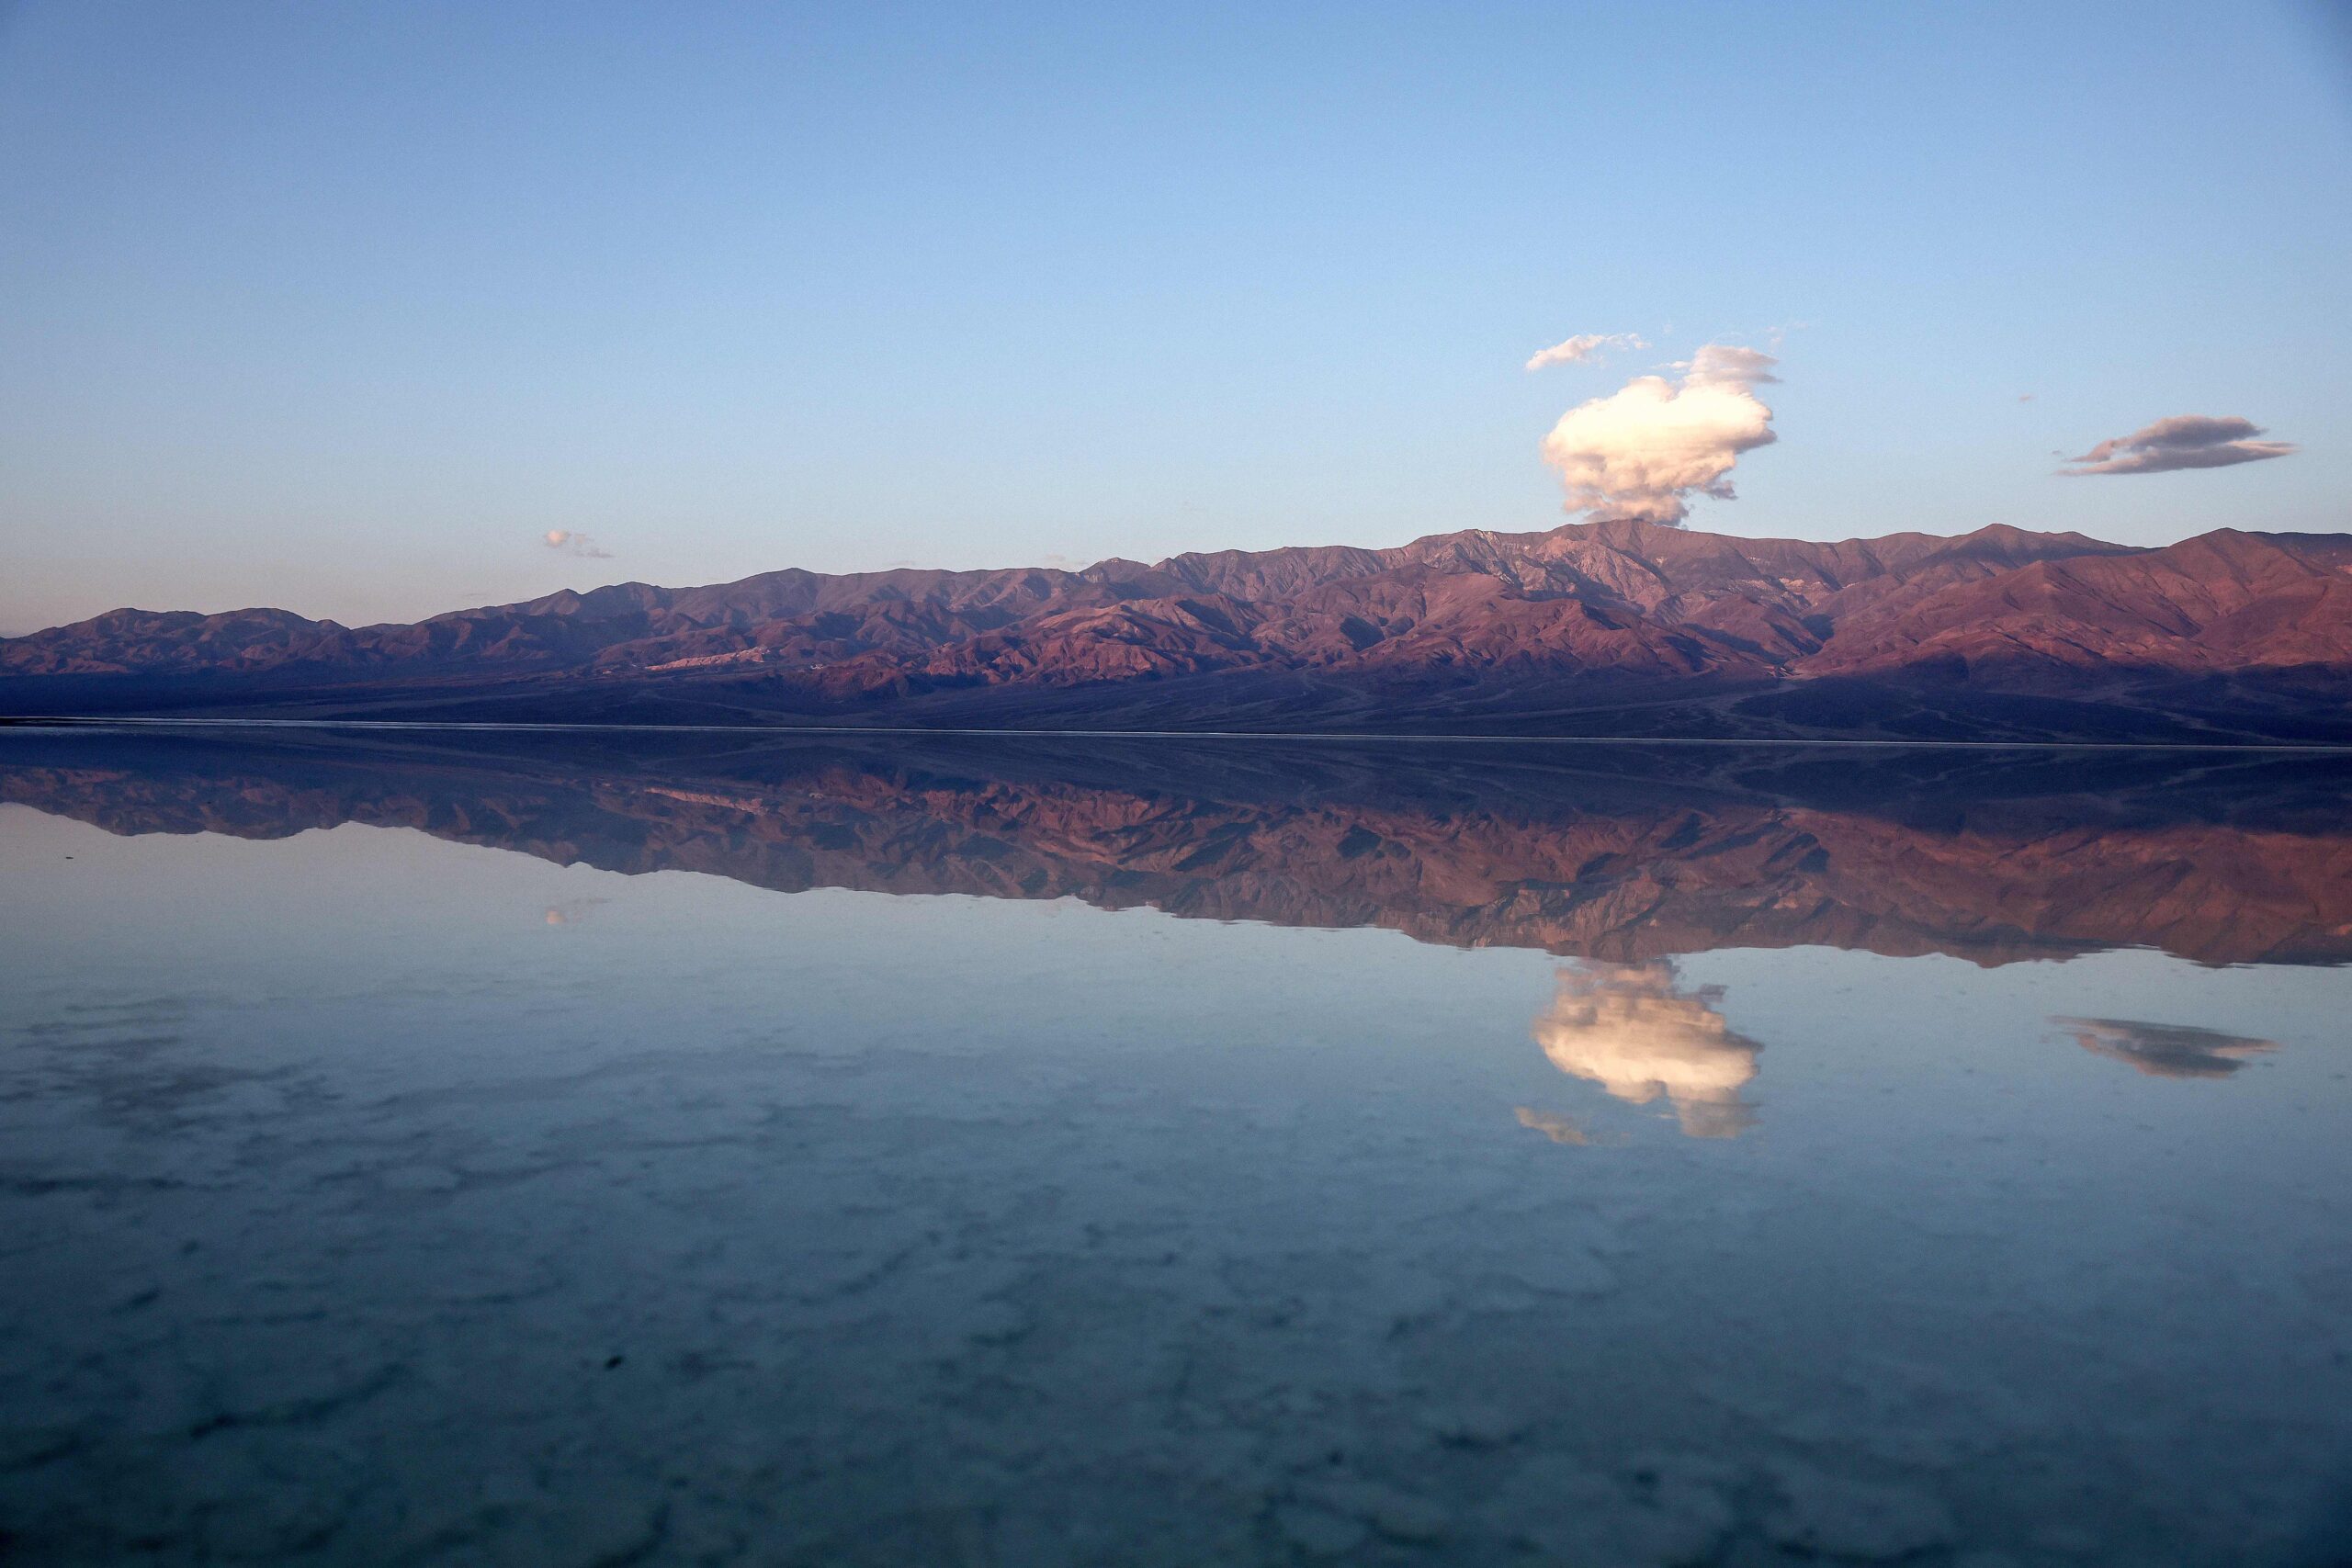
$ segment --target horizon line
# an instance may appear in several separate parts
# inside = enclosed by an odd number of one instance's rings
[[[2245,752],[2352,755],[2352,744],[2318,742],[2028,741],[1858,738],[1650,737],[1419,732],[1192,730],[937,727],[624,724],[307,718],[167,717],[149,716],[0,715],[0,729],[209,728],[321,729],[401,732],[726,734],[762,737],[802,735],[1050,739],[1444,743],[1783,748],[1823,747],[1922,750]]]

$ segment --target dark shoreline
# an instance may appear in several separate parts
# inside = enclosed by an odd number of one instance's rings
[[[2352,756],[2352,743],[2256,741],[2117,741],[2111,740],[1595,735],[1362,731],[983,728],[938,726],[695,724],[217,717],[112,715],[0,715],[0,728],[161,731],[175,730],[337,730],[367,733],[684,734],[774,738],[798,736],[1070,740],[1074,739],[1156,740],[1182,743],[1243,741],[1355,745],[1403,744],[1817,749],[2320,754]]]

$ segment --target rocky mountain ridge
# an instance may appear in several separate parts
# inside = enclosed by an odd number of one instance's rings
[[[1467,530],[1379,550],[1338,547],[1182,555],[1149,565],[1112,558],[1080,570],[773,572],[726,584],[675,591],[636,582],[358,629],[263,608],[214,615],[125,610],[0,643],[0,709],[130,711],[175,681],[168,704],[266,705],[297,694],[316,705],[492,701],[513,716],[610,717],[622,709],[952,724],[964,717],[1083,726],[1091,716],[1180,728],[1317,726],[1394,712],[1439,728],[1454,713],[1514,726],[1576,711],[1772,694],[1819,708],[1822,683],[2172,710],[2188,729],[2231,710],[2334,724],[2352,660],[2352,536],[2216,532],[2157,549],[1996,526],[1957,536],[1905,534],[1837,543],[1744,539],[1618,520],[1521,535]]]

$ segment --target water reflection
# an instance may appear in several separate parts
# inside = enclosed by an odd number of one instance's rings
[[[1552,1142],[1565,1145],[1582,1146],[1596,1141],[1581,1122],[1571,1117],[1519,1106],[1514,1113],[1520,1125],[1541,1134]]]
[[[2077,1043],[2089,1052],[2123,1062],[2148,1076],[2178,1078],[2222,1078],[2236,1073],[2249,1059],[2278,1049],[2275,1042],[2230,1034],[2204,1028],[2116,1019],[2061,1017],[2052,1022],[2071,1032]]]
[[[2329,1562],[2352,1442],[2352,1099],[2332,1045],[2352,951],[2346,793],[2334,762],[2210,757],[1022,746],[729,739],[219,739],[0,733],[0,1556],[43,1562],[412,1561],[1115,1563],[1855,1563],[2298,1567]],[[2086,1048],[2154,1076],[2236,1077],[2228,1093],[2122,1073],[2052,1043],[2052,1019]],[[1768,1100],[1770,1137],[1729,1138]]]
[[[1680,987],[1673,962],[1658,961],[1635,966],[1589,963],[1562,966],[1554,1003],[1533,1021],[1532,1036],[1553,1064],[1569,1075],[1597,1083],[1616,1099],[1639,1106],[1668,1099],[1685,1134],[1695,1137],[1734,1137],[1753,1122],[1753,1108],[1742,1100],[1741,1091],[1756,1077],[1759,1044],[1731,1031],[1719,1009],[1722,987]]]
[[[788,738],[352,738],[332,734],[220,737],[20,730],[0,734],[0,797],[127,833],[205,831],[269,839],[349,820],[619,871],[689,870],[790,892],[820,886],[1156,908],[1179,916],[1318,927],[1383,926],[1439,945],[1532,947],[1564,956],[1632,964],[1718,948],[1820,945],[1899,955],[1947,953],[1988,964],[2145,945],[2206,963],[2352,962],[2352,767],[2335,757],[1600,748],[1194,746]]]

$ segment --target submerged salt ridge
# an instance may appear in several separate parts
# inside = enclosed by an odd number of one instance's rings
[[[1834,919],[1753,901],[1724,940],[1652,953],[1640,910],[1578,911],[1662,889],[1660,918],[1724,906],[1742,823],[1885,822],[1907,875],[1969,838],[2060,845],[2095,816],[2142,845],[2294,840],[2312,865],[2337,852],[2306,780],[2163,807],[2036,800],[1908,818],[1668,778],[1556,795],[1406,779],[1372,796],[1333,772],[1255,784],[1127,780],[1127,844],[1152,883],[1295,912],[1276,849],[1376,831],[1316,894],[1372,916],[1325,931],[1091,909],[1027,878],[1045,866],[1119,901],[1114,820],[1053,840],[1038,780],[915,762],[830,774],[878,809],[647,820],[643,784],[729,798],[809,774],[695,763],[642,781],[595,759],[519,763],[383,757],[339,764],[248,753],[234,767],[53,751],[0,775],[56,781],[47,807],[0,807],[12,984],[0,992],[1,1527],[33,1558],[913,1562],[2322,1563],[2340,1553],[2352,1451],[2344,971],[2324,964],[2211,967],[2154,949],[2205,940],[2154,897],[2088,900],[2054,853],[2016,856],[1986,915],[1878,885],[1822,831],[1771,891],[1832,889]],[[708,870],[787,864],[888,845],[874,882],[967,877],[997,864],[1008,897],[940,898],[594,868],[634,843]],[[2236,890],[2278,953],[2326,954],[2332,906],[2292,900],[2290,874],[2151,858],[2125,886]],[[1612,835],[1653,857],[1545,880],[1502,858],[1449,882],[1445,822]],[[1526,949],[1408,941],[1381,927],[1544,934]],[[1912,955],[1740,940],[1845,928]],[[423,832],[368,827],[405,800]]]

